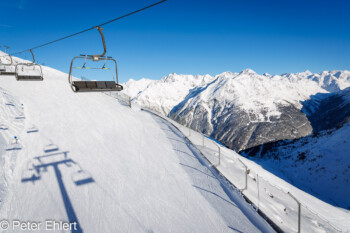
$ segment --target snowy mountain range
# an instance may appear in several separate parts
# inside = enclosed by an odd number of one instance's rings
[[[350,71],[325,71],[318,74],[313,74],[309,71],[294,74],[272,75],[266,74],[260,75],[249,69],[238,73],[225,72],[216,76],[204,75],[183,75],[171,74],[159,80],[151,80],[143,79],[139,81],[130,80],[125,85],[125,92],[142,104],[170,117],[182,124],[190,127],[195,130],[206,134],[220,141],[234,150],[239,151],[266,143],[279,140],[300,138],[311,134],[316,129],[309,120],[306,112],[318,99],[323,94],[333,93],[344,89],[350,86]]]
[[[130,79],[124,86],[124,92],[132,98],[136,98],[143,106],[147,106],[164,115],[168,115],[171,110],[182,100],[186,97],[191,89],[198,87],[203,87],[209,83],[214,80],[214,77],[207,75],[195,75],[197,76],[189,75],[178,75],[174,73],[164,77],[160,80],[156,80],[142,79],[137,81]]]

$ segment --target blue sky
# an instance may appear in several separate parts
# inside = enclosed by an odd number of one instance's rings
[[[281,0],[277,1],[267,0],[263,1],[253,0],[240,1],[230,0],[201,1],[197,0],[169,0],[167,2],[143,12],[105,26],[105,33],[108,50],[107,54],[116,58],[118,63],[120,81],[124,82],[131,78],[137,79],[144,78],[158,79],[172,72],[186,74],[216,74],[226,71],[237,72],[249,67],[259,73],[280,74],[290,72],[300,72],[308,69],[313,72],[319,72],[323,70],[350,69],[350,20],[349,16],[350,1],[328,0]],[[23,0],[0,0],[0,45],[10,45],[13,52],[29,48],[99,24],[157,1],[133,0],[114,0],[100,1],[78,0],[71,1]],[[37,60],[67,73],[71,58],[82,53],[94,54],[101,50],[100,39],[96,30],[35,50]]]

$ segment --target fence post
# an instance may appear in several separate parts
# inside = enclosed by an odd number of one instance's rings
[[[298,208],[298,233],[302,232],[301,231],[301,203],[289,192],[287,193],[297,202]]]
[[[219,161],[217,166],[220,166],[221,160],[221,150],[219,145],[218,147],[219,157]]]
[[[247,178],[248,174],[248,170],[246,165],[238,158],[236,159],[244,166],[245,170],[245,187],[242,189],[239,190],[242,192],[245,190],[247,190],[248,186],[248,179]]]
[[[210,141],[218,148],[218,154],[219,158],[218,159],[218,164],[214,165],[216,167],[220,166],[221,162],[221,150],[220,146],[218,146],[214,141]],[[214,153],[214,158],[215,156],[215,151]]]
[[[260,207],[260,196],[259,181],[259,175],[257,174],[256,173],[257,177],[257,187],[258,201],[258,211]]]

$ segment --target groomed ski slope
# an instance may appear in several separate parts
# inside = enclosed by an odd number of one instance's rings
[[[0,146],[7,145],[0,153],[0,219],[43,222],[48,219],[78,222],[78,230],[73,232],[210,232],[273,232],[272,228],[247,204],[239,194],[209,170],[206,164],[202,164],[197,151],[187,144],[183,136],[167,122],[149,113],[142,111],[134,111],[116,100],[102,93],[73,93],[68,84],[66,74],[44,66],[44,82],[17,82],[14,76],[0,76]],[[12,145],[14,136],[19,136],[19,144]],[[21,232],[17,229],[2,232]],[[58,230],[53,232],[70,232]]]

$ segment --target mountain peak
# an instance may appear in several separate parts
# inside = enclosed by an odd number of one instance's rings
[[[256,72],[251,69],[248,68],[242,71],[241,72],[240,74],[256,74]]]
[[[308,76],[314,74],[309,70],[307,69],[303,72],[297,73],[300,75],[304,75]]]
[[[311,75],[313,73],[309,70],[307,69],[303,72],[306,74]]]
[[[234,74],[230,71],[226,71],[218,75],[215,76],[230,76]]]

